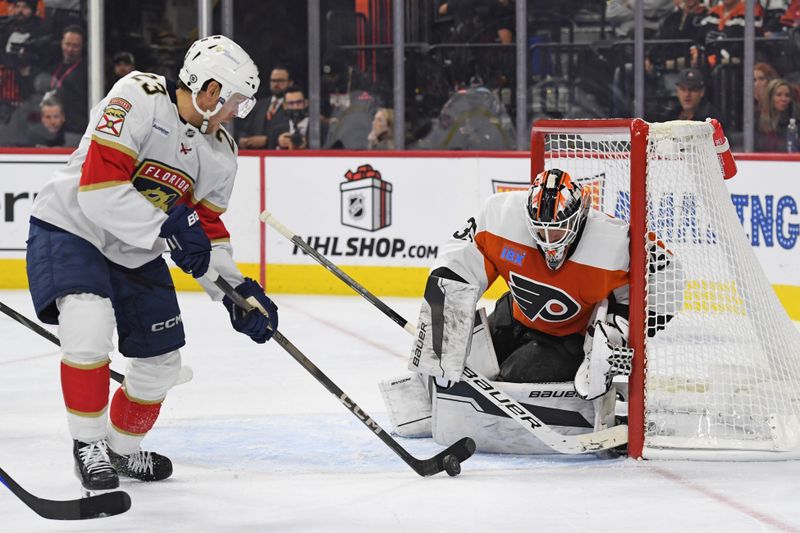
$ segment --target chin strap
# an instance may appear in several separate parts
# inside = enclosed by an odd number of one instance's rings
[[[216,106],[213,110],[209,111],[205,111],[200,108],[197,103],[196,99],[197,93],[192,91],[192,102],[195,109],[202,117],[202,122],[199,130],[201,134],[205,134],[207,130],[209,124],[210,118],[218,112],[221,108],[223,104],[218,102]]]

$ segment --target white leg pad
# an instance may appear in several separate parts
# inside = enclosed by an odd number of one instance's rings
[[[109,353],[114,350],[113,335],[116,324],[113,308],[110,299],[89,293],[81,293],[67,295],[56,300],[56,304],[59,310],[59,321],[58,334],[64,359],[77,364],[91,364],[100,362],[109,358]]]
[[[396,378],[384,380],[378,384],[391,421],[397,435],[405,437],[431,437],[431,401],[426,384],[426,379],[419,373],[410,373]]]
[[[494,349],[488,324],[488,320],[485,308],[481,308],[476,311],[476,323],[474,327],[470,349],[467,359],[467,366],[489,379],[494,379],[499,375],[500,370],[495,350]]]
[[[145,358],[133,358],[129,359],[124,385],[127,395],[131,398],[148,402],[163,400],[170,389],[176,382],[181,366],[181,357],[179,349],[166,354]]]

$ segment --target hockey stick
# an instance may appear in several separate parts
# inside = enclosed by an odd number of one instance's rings
[[[312,362],[279,331],[275,330],[272,338],[285,350],[305,369],[313,376],[351,412],[407,464],[421,476],[426,477],[436,474],[444,470],[451,476],[459,475],[461,469],[460,463],[469,458],[475,451],[475,443],[471,438],[467,437],[461,439],[430,459],[421,460],[413,456],[395,440]],[[205,277],[210,280],[221,290],[238,306],[247,311],[264,310],[255,306],[233,289],[233,287],[213,270],[209,270]]]
[[[57,336],[39,324],[31,320],[15,310],[0,302],[0,311],[56,345],[60,347],[60,341]],[[179,385],[190,381],[193,377],[193,372],[190,366],[183,365],[176,380],[175,385]],[[125,375],[110,369],[111,378],[122,385]]]
[[[466,365],[462,379],[545,444],[555,451],[566,454],[578,454],[599,451],[616,447],[627,443],[628,425],[620,425],[594,432],[575,435],[564,435],[554,430],[505,393],[493,386],[488,379]],[[268,224],[316,260],[337,277],[366,299],[392,320],[416,338],[416,328],[381,300],[318,252],[276,219],[268,212],[264,210],[259,217],[261,221]]]
[[[36,497],[21,487],[13,478],[0,468],[0,482],[37,514],[47,519],[60,520],[83,520],[117,515],[125,512],[131,507],[131,499],[125,491],[113,491],[89,497],[70,500],[52,500]]]

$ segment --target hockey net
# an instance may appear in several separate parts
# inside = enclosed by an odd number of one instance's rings
[[[631,223],[631,329],[629,342],[635,351],[633,371],[629,379],[629,452],[632,457],[663,457],[717,459],[765,459],[800,457],[800,335],[781,305],[760,266],[741,225],[724,182],[712,141],[712,127],[706,123],[681,121],[653,124],[637,120],[548,120],[535,122],[531,137],[532,176],[546,168],[561,168],[590,189],[595,208]],[[665,270],[650,252],[655,238],[672,252],[675,264]],[[652,318],[671,314],[663,330],[656,328]]]

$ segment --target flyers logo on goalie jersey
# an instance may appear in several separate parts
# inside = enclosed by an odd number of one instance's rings
[[[516,302],[523,314],[532,322],[538,318],[548,322],[556,322],[565,321],[577,315],[581,309],[581,305],[563,290],[522,276],[515,272],[510,272],[509,287]]]

